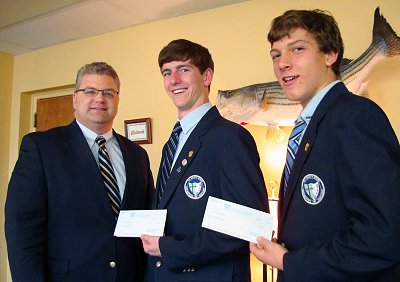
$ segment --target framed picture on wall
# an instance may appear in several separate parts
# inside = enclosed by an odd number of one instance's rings
[[[130,140],[138,144],[148,144],[152,143],[151,132],[151,119],[149,118],[142,118],[138,119],[124,120],[125,128],[125,136]]]

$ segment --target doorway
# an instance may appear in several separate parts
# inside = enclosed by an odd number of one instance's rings
[[[73,120],[74,116],[72,102],[72,94],[74,90],[74,85],[67,85],[65,86],[21,93],[20,108],[19,139],[19,145],[23,137],[23,136],[31,132],[45,130],[57,126],[68,124]],[[39,122],[39,130],[35,127],[35,114],[38,110],[38,103],[39,105],[39,114],[41,120]],[[43,122],[41,118],[45,121]]]
[[[43,131],[59,126],[63,126],[69,124],[74,118],[74,114],[72,102],[72,94],[66,95],[46,98],[42,98],[36,99],[36,110],[34,115],[33,126],[36,131]]]
[[[72,102],[73,87],[67,87],[66,88],[48,89],[35,92],[31,96],[31,105],[30,132],[37,131],[44,131],[54,127],[68,125],[74,118],[74,114]]]

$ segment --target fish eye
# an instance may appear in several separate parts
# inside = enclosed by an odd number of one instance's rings
[[[231,97],[233,92],[229,90],[230,91],[226,91],[225,93],[225,97],[229,98],[230,97]]]

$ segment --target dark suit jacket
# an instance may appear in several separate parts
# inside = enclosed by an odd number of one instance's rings
[[[146,276],[146,281],[168,282],[173,281],[232,281],[243,282],[250,281],[249,252],[249,246],[248,242],[215,232],[201,227],[203,217],[208,198],[212,196],[264,211],[268,211],[267,195],[262,173],[259,167],[259,157],[254,140],[248,131],[239,126],[221,117],[217,109],[213,106],[200,121],[189,137],[177,159],[161,200],[159,209],[167,209],[167,217],[165,229],[165,236],[160,238],[159,244],[162,257],[149,257],[149,261]],[[204,181],[206,186],[204,195],[197,199],[191,199],[189,191],[185,191],[185,183],[190,176],[200,176]],[[152,207],[156,208],[157,199]]]
[[[400,281],[399,263],[400,259],[400,147],[394,132],[384,112],[371,100],[351,94],[342,83],[337,83],[324,97],[312,117],[299,147],[289,180],[287,191],[280,208],[279,225],[279,242],[283,242],[290,252],[284,256],[284,272],[279,274],[279,281]],[[318,204],[308,204],[305,200],[305,186],[301,182],[317,175],[322,182],[325,194]]]
[[[91,281],[119,281],[142,281],[144,272],[145,256],[140,239],[113,237],[116,222],[113,216],[108,196],[95,159],[79,126],[74,120],[70,125],[53,129],[43,132],[32,133],[25,136],[22,142],[19,158],[15,166],[9,185],[5,209],[5,227],[9,259],[13,281]],[[126,172],[126,184],[121,209],[144,209],[151,206],[151,199],[154,188],[147,153],[139,146],[120,135],[113,132],[122,151]],[[111,268],[112,262],[117,265]]]

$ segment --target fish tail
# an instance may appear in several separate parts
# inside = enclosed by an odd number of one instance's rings
[[[373,37],[372,39],[373,43],[378,42],[383,40],[385,44],[385,47],[384,51],[386,56],[389,57],[400,55],[400,39],[392,28],[386,20],[380,13],[379,7],[376,7],[374,15]]]

